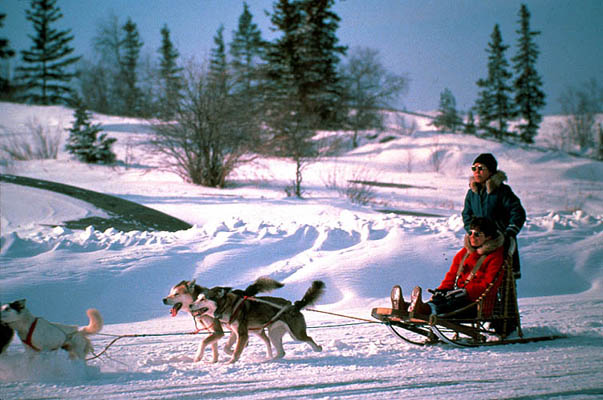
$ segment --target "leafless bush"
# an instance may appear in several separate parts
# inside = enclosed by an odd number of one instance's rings
[[[151,142],[152,149],[158,153],[166,156],[166,168],[176,173],[184,179],[196,184],[213,187],[224,187],[227,176],[239,165],[253,160],[256,156],[252,153],[256,139],[252,130],[248,129],[248,117],[234,98],[212,82],[206,67],[192,63],[186,71],[182,101],[172,122],[158,122],[153,125],[154,136]]]
[[[334,190],[340,195],[349,199],[352,203],[366,205],[373,202],[377,194],[369,183],[371,181],[368,177],[370,173],[366,168],[360,168],[353,171],[347,176],[342,177],[341,174],[342,174],[341,170],[337,168],[332,168],[323,182],[327,189]],[[344,173],[343,175],[348,175]]]
[[[61,139],[62,127],[43,127],[37,120],[33,119],[26,124],[27,131],[22,133],[13,133],[5,134],[0,146],[0,150],[13,160],[19,160],[23,161],[27,160],[44,159],[56,159],[58,154]]]
[[[594,149],[597,141],[597,114],[603,112],[603,89],[594,78],[577,88],[569,87],[562,94],[559,99],[562,108],[562,112],[566,115],[566,119],[564,123],[558,127],[561,135],[565,138],[564,145],[568,142],[573,145],[577,146],[580,151]]]
[[[417,121],[412,117],[410,123],[404,115],[400,114],[396,114],[394,118],[394,128],[390,129],[396,132],[397,134],[405,136],[410,136],[414,134],[417,130]]]
[[[440,172],[446,155],[447,151],[442,149],[440,145],[438,136],[434,136],[434,140],[433,147],[431,154],[430,160],[435,172]]]

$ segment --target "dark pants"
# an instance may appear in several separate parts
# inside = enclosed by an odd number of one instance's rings
[[[467,296],[451,298],[447,298],[443,296],[435,298],[427,303],[429,306],[433,305],[432,309],[435,308],[435,314],[439,315],[446,314],[451,312],[462,308],[472,303],[472,302]],[[477,307],[469,307],[469,308],[453,315],[452,318],[475,318],[477,315]]]

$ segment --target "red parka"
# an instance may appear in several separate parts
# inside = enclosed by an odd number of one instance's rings
[[[450,267],[438,289],[447,290],[455,289],[455,280],[457,285],[456,288],[466,288],[470,300],[474,301],[481,296],[491,282],[495,279],[496,275],[503,265],[504,259],[504,237],[501,233],[496,238],[487,240],[481,247],[475,248],[470,245],[469,236],[465,235],[465,246],[456,254]],[[497,281],[488,294],[485,304],[490,305],[482,312],[489,314],[493,305],[497,290],[502,280],[502,274],[499,274]],[[470,277],[475,266],[481,256],[485,256],[480,267],[472,278]],[[457,281],[457,273],[463,259],[468,252],[468,255],[464,262],[464,266],[460,275]]]

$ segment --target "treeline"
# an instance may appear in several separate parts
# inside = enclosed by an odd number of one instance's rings
[[[465,118],[456,107],[456,101],[450,89],[446,88],[441,92],[438,114],[432,124],[444,131],[461,132],[472,134],[483,134],[492,136],[499,140],[517,140],[529,144],[534,143],[542,118],[541,111],[546,104],[546,97],[542,87],[543,83],[536,66],[540,50],[534,39],[541,33],[530,28],[530,12],[524,3],[518,13],[518,22],[516,52],[509,63],[506,52],[510,47],[504,43],[498,23],[495,25],[486,49],[487,57],[487,77],[477,80],[478,94],[475,104],[467,113]],[[603,159],[603,137],[601,122],[597,120],[597,114],[603,112],[603,90],[593,78],[576,88],[567,87],[558,100],[566,117],[565,122],[560,122],[557,128],[556,143],[550,143],[563,151],[570,151],[573,146],[583,153],[591,153],[599,159]]]
[[[329,147],[313,139],[318,129],[353,131],[353,146],[357,147],[359,131],[383,128],[383,109],[391,108],[407,88],[408,80],[384,69],[377,51],[364,48],[349,49],[339,43],[337,35],[340,19],[333,11],[334,0],[277,0],[269,14],[272,30],[278,34],[272,42],[264,39],[246,3],[242,3],[242,11],[230,42],[226,44],[223,25],[216,31],[209,56],[203,60],[183,60],[173,42],[168,25],[161,28],[161,45],[150,55],[140,53],[145,43],[133,18],[122,21],[113,15],[98,25],[91,59],[85,59],[74,54],[71,30],[58,30],[53,27],[62,16],[56,0],[33,0],[26,13],[34,28],[31,48],[23,51],[13,80],[7,72],[0,81],[1,99],[37,104],[65,104],[78,109],[79,117],[87,116],[86,110],[115,115],[150,118],[156,121],[154,149],[168,156],[170,167],[187,180],[208,186],[223,186],[229,172],[259,154],[289,157],[296,163],[296,176],[289,190],[301,197],[302,170],[307,163],[324,152]],[[517,50],[510,67],[499,27],[495,26],[486,50],[488,75],[477,81],[479,93],[474,107],[463,117],[450,90],[446,89],[441,94],[439,112],[433,124],[442,130],[484,134],[532,143],[541,123],[545,97],[536,64],[539,53],[535,40],[539,33],[530,29],[530,12],[523,4],[519,12]],[[586,93],[569,89],[562,106],[578,115],[561,129],[568,132],[583,131],[571,143],[594,147],[601,130],[593,116],[602,106],[600,91],[595,81],[595,89]],[[93,143],[99,130],[86,119],[77,127],[89,133],[80,140],[85,143]],[[0,39],[0,57],[6,60],[16,56],[7,39]],[[96,148],[85,151],[98,157]],[[0,26],[5,16],[0,14]]]
[[[5,80],[4,97],[33,104],[66,104],[78,109],[80,118],[87,115],[84,108],[106,114],[150,118],[161,121],[155,124],[154,149],[167,155],[172,167],[187,180],[208,186],[223,186],[227,175],[238,165],[261,153],[291,158],[296,164],[296,177],[290,188],[292,194],[301,196],[302,170],[305,164],[325,151],[324,143],[312,140],[317,129],[347,129],[355,131],[354,146],[359,130],[382,128],[383,122],[380,108],[391,107],[406,87],[406,78],[389,73],[382,65],[377,52],[369,49],[353,49],[347,63],[341,62],[349,50],[340,44],[336,34],[341,19],[332,10],[334,0],[278,0],[269,15],[273,30],[280,34],[272,41],[265,40],[245,2],[230,43],[225,43],[223,26],[216,31],[209,57],[203,61],[182,60],[171,39],[169,27],[161,28],[161,45],[153,56],[141,57],[143,42],[135,22],[130,17],[124,22],[114,15],[101,24],[94,39],[94,57],[89,60],[73,55],[74,49],[70,46],[73,36],[70,30],[58,31],[51,27],[62,16],[56,0],[32,0],[27,16],[35,30],[31,49],[24,52],[14,80]],[[75,142],[90,143],[98,132],[88,128],[86,119],[77,129],[85,128],[89,135]]]

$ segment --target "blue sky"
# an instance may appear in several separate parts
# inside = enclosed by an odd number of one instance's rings
[[[511,46],[506,55],[509,61],[515,53],[520,5],[525,2],[531,14],[531,29],[542,31],[536,40],[541,52],[538,63],[538,69],[543,78],[547,101],[545,113],[559,112],[558,97],[567,86],[577,86],[593,77],[603,86],[603,1],[595,0],[338,0],[334,9],[342,19],[338,32],[340,43],[350,47],[369,47],[379,50],[384,65],[390,71],[407,77],[410,81],[409,89],[398,106],[417,111],[437,110],[440,92],[449,87],[457,101],[457,108],[466,112],[474,103],[478,92],[475,81],[486,76],[487,55],[485,51],[495,24],[500,25],[504,43]],[[225,28],[226,40],[230,42],[230,33],[235,29],[243,7],[240,0],[57,0],[64,16],[58,25],[60,29],[70,28],[76,39],[72,43],[78,54],[89,55],[93,38],[100,23],[112,14],[117,15],[122,25],[129,16],[137,25],[144,43],[143,52],[155,56],[160,43],[160,29],[165,23],[169,28],[174,42],[183,57],[205,57],[213,45],[213,37],[221,23]],[[5,26],[0,30],[0,37],[7,37],[15,50],[27,49],[32,43],[27,35],[32,33],[31,23],[25,19],[25,9],[29,7],[29,0],[0,0],[0,12],[7,14]],[[274,0],[247,0],[250,9],[265,38],[274,37],[264,10],[271,10]]]

